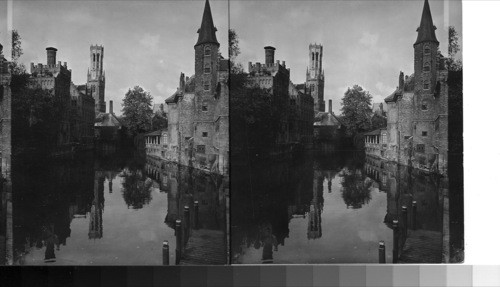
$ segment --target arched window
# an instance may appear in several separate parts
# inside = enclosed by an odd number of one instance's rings
[[[208,63],[208,62],[204,64],[204,73],[210,73],[211,70],[210,63]]]
[[[314,61],[314,55],[316,54],[312,53],[312,61]]]
[[[97,61],[96,60],[96,56],[94,52],[93,57],[93,62]]]
[[[427,44],[425,47],[424,45],[424,54],[426,55],[430,54],[430,48]]]
[[[204,53],[205,56],[210,56],[211,54],[211,50],[210,46],[206,45],[208,46],[205,46]]]
[[[423,67],[423,71],[425,72],[429,72],[430,70],[430,66],[429,62],[426,62]]]

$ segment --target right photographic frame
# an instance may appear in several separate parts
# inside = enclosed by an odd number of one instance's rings
[[[415,263],[460,263],[464,260],[462,37],[462,1],[230,1],[229,16],[230,94],[231,264]]]

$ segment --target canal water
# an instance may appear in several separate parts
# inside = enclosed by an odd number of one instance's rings
[[[402,221],[401,206],[407,205],[410,212],[412,201],[417,201],[417,229],[443,234],[443,194],[447,187],[444,179],[400,166],[365,157],[362,153],[343,152],[334,154],[307,155],[293,162],[271,163],[233,164],[231,172],[231,238],[232,262],[236,264],[252,264],[271,263],[282,264],[305,263],[379,263],[379,241],[384,241],[386,248],[386,262],[392,263],[393,238],[392,221],[396,219]]]
[[[96,155],[92,153],[80,156],[70,161],[50,162],[20,167],[13,174],[13,211],[14,265],[159,265],[166,264],[162,247],[164,241],[168,241],[170,249],[168,256],[170,265],[176,264],[175,251],[176,247],[175,226],[176,219],[183,219],[184,206],[190,206],[192,211],[194,200],[199,201],[199,229],[216,230],[225,231],[225,202],[221,178],[174,165],[169,165],[138,154],[131,150],[124,150],[111,153]]]

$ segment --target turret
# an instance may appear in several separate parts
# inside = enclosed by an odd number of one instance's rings
[[[50,66],[55,66],[56,62],[56,55],[57,49],[53,47],[48,47],[47,49],[46,47],[47,55],[47,65]]]
[[[265,52],[265,64],[268,66],[273,64],[274,62],[274,60],[275,48],[271,46],[266,46],[265,48],[264,46]]]

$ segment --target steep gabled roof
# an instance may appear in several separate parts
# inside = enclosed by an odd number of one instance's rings
[[[206,43],[211,43],[215,44],[220,45],[216,38],[216,32],[217,30],[214,25],[211,10],[210,5],[208,0],[206,0],[201,26],[198,31],[197,31],[199,35],[197,43],[194,45],[197,46]]]
[[[417,30],[418,32],[418,36],[416,41],[414,45],[416,45],[422,42],[434,42],[439,44],[435,34],[436,27],[434,26],[429,5],[428,0],[425,0],[424,6],[422,14],[421,21],[419,28]]]

